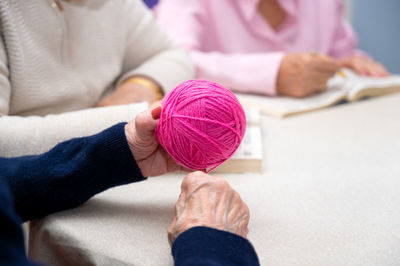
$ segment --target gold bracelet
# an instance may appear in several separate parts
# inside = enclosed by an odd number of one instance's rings
[[[156,96],[156,100],[161,100],[163,96],[163,93],[161,89],[156,83],[149,79],[144,77],[140,77],[136,76],[136,77],[129,78],[123,82],[123,84],[130,83],[138,84],[146,87],[152,90]]]

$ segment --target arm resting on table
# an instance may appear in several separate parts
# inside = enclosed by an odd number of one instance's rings
[[[100,108],[93,108],[51,115],[41,116],[20,116],[4,114],[0,114],[0,157],[14,157],[28,155],[40,154],[46,152],[59,143],[68,140],[72,138],[90,136],[118,123],[132,121],[136,115],[148,108],[148,103],[134,103],[134,104],[115,106]]]
[[[0,172],[4,177],[9,186],[13,196],[17,213],[25,221],[32,219],[39,218],[52,213],[72,208],[82,204],[94,195],[114,186],[126,184],[144,179],[127,144],[124,128],[125,123],[120,123],[96,135],[88,137],[74,139],[59,144],[48,152],[41,155],[12,158],[0,158]]]

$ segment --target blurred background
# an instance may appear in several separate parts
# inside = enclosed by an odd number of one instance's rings
[[[381,62],[387,67],[390,72],[400,74],[400,13],[400,0],[385,0],[381,1],[375,0],[347,0],[348,16],[359,38],[359,45],[360,49],[364,50],[373,56],[375,60]]]
[[[400,0],[385,0],[381,1],[375,0],[344,0],[347,8],[347,17],[352,24],[359,38],[359,47],[373,56],[374,59],[384,64],[390,72],[400,74],[400,13]],[[157,0],[144,0],[149,7],[153,7],[157,2]]]

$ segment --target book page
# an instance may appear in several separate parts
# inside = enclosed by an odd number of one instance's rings
[[[301,99],[297,99],[283,96],[271,97],[257,95],[241,94],[236,94],[242,105],[246,107],[248,106],[258,108],[262,114],[282,117],[314,110],[326,107],[334,104],[345,98],[347,93],[347,89],[340,86],[343,82],[340,79],[336,78],[329,82],[331,83],[325,92],[309,97]]]
[[[345,81],[343,87],[348,90],[348,94],[347,99],[350,101],[355,101],[368,96],[372,97],[395,92],[400,92],[400,75],[394,75],[387,77],[375,77],[361,76],[356,74],[352,71],[348,69],[343,70],[346,76]]]

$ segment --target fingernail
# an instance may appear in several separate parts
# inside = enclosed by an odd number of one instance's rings
[[[362,76],[367,76],[367,74],[368,74],[366,70],[363,70],[361,73]]]
[[[372,75],[374,77],[380,77],[381,75],[381,73],[377,72],[373,72]]]
[[[162,110],[161,106],[159,106],[155,108],[151,111],[152,118],[155,120],[159,119],[161,114],[161,110]]]

